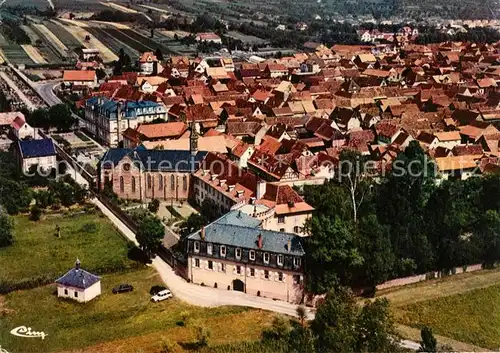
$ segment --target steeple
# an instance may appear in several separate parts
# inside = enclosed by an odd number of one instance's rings
[[[196,130],[195,123],[193,122],[191,123],[190,124],[190,132],[191,130],[190,137],[190,151],[192,155],[196,155],[198,151],[198,140],[199,136],[197,131]]]

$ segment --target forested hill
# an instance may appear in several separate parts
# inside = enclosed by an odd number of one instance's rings
[[[500,17],[500,5],[498,0],[450,0],[446,1],[434,0],[318,0],[308,0],[304,1],[290,0],[272,0],[266,4],[270,5],[275,2],[281,6],[280,9],[287,9],[288,15],[300,17],[309,16],[313,17],[317,15],[338,17],[339,16],[372,16],[376,19],[382,19],[397,18],[405,20],[425,20],[434,18],[451,19],[494,19]]]

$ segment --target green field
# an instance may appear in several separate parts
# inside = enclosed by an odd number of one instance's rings
[[[4,248],[0,248],[0,290],[8,284],[18,285],[25,282],[31,282],[41,284],[49,282],[59,277],[72,267],[76,259],[79,258],[84,268],[100,273],[105,272],[113,272],[130,268],[135,264],[127,258],[128,249],[126,241],[107,219],[101,213],[80,213],[73,215],[47,215],[38,222],[30,221],[27,216],[18,216],[14,217],[15,228],[14,233],[14,245]],[[59,225],[61,237],[56,236],[56,225]]]
[[[493,349],[500,347],[500,285],[495,285],[486,288],[482,288],[470,291],[464,293],[416,303],[398,308],[396,316],[399,323],[413,327],[420,327],[424,325],[431,327],[434,332],[463,342],[467,342],[478,346]]]
[[[160,349],[164,338],[177,343],[192,343],[195,339],[196,326],[201,325],[210,329],[212,343],[229,343],[244,340],[258,339],[263,326],[271,321],[273,314],[239,307],[205,308],[190,306],[176,299],[155,303],[150,302],[149,290],[152,286],[161,284],[160,279],[152,269],[144,269],[138,271],[119,274],[104,275],[101,280],[102,294],[91,302],[84,304],[58,299],[55,294],[55,284],[30,290],[13,292],[0,299],[0,340],[2,347],[12,352],[34,353],[64,351],[69,352],[75,349],[88,347],[84,352],[155,352]],[[10,334],[10,330],[21,325],[29,325],[33,330],[42,331],[48,335],[44,340],[19,338]],[[121,283],[128,283],[134,286],[134,292],[115,295],[111,293],[112,288]],[[185,311],[187,315],[186,326],[179,326]],[[236,331],[226,329],[229,322]]]

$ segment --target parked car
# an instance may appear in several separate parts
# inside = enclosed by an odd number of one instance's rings
[[[112,291],[114,294],[130,292],[133,291],[133,286],[129,284],[122,284],[112,289]]]
[[[159,302],[173,297],[172,293],[168,290],[162,290],[155,295],[151,297],[151,301],[155,302]]]

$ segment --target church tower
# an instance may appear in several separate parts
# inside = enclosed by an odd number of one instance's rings
[[[194,122],[190,124],[190,132],[191,130],[190,137],[190,151],[193,156],[197,154],[198,150],[198,140],[199,136],[197,130],[196,132],[196,127]]]

